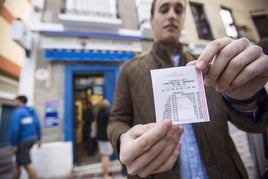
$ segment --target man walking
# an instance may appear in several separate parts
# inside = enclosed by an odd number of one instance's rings
[[[14,105],[16,108],[13,113],[11,118],[10,131],[10,142],[12,146],[12,149],[16,156],[16,161],[13,178],[16,179],[20,178],[21,172],[21,167],[24,167],[28,174],[28,178],[33,179],[37,179],[37,173],[35,169],[32,164],[30,153],[30,150],[36,141],[39,147],[41,147],[41,132],[39,120],[37,114],[33,108],[26,106],[27,100],[27,96],[17,96],[14,101]]]

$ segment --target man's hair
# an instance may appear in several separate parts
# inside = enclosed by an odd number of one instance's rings
[[[27,102],[28,101],[26,96],[22,95],[18,96],[14,99],[18,100],[23,103],[26,104]]]
[[[151,5],[151,9],[150,13],[151,11],[151,16],[155,15],[154,14],[155,6],[155,4],[157,0],[153,0],[152,4]]]

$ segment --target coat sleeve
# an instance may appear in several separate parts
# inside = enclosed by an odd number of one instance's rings
[[[241,113],[236,111],[225,102],[226,107],[230,114],[231,118],[230,117],[231,122],[237,126],[239,128],[247,132],[255,133],[259,133],[263,132],[267,129],[268,123],[268,99],[266,90],[261,90],[263,91],[261,95],[258,99],[257,102],[256,114],[252,117],[251,118],[247,117]]]
[[[129,87],[130,83],[129,85],[128,74],[129,72],[126,67],[128,63],[125,63],[121,68],[117,83],[111,112],[109,118],[108,126],[107,131],[108,137],[117,155],[119,156],[120,145],[120,141],[119,141],[121,134],[125,132],[131,128],[132,120],[133,122],[133,116],[131,94]]]
[[[233,110],[224,102],[224,98],[221,94],[217,92],[212,88],[206,88],[207,98],[207,100],[209,104],[210,110],[209,109],[210,115],[214,116],[215,120],[225,120],[229,121],[235,125],[238,128],[244,131],[254,133],[260,133],[266,130],[267,126],[268,118],[267,120],[268,114],[268,107],[267,103],[268,103],[267,99],[262,103],[258,105],[262,105],[262,110],[256,118],[255,120],[253,119],[249,119]],[[254,122],[254,121],[258,121],[259,122]]]

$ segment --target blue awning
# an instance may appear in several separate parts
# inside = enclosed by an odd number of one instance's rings
[[[68,49],[45,49],[44,54],[45,59],[48,60],[67,60],[86,61],[122,61],[131,60],[134,56],[134,52],[126,51],[120,51],[100,50],[86,50],[80,49],[82,50]]]

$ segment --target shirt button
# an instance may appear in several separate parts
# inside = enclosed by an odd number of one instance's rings
[[[189,150],[189,151],[193,152],[191,151],[194,151],[194,147],[190,147]]]

